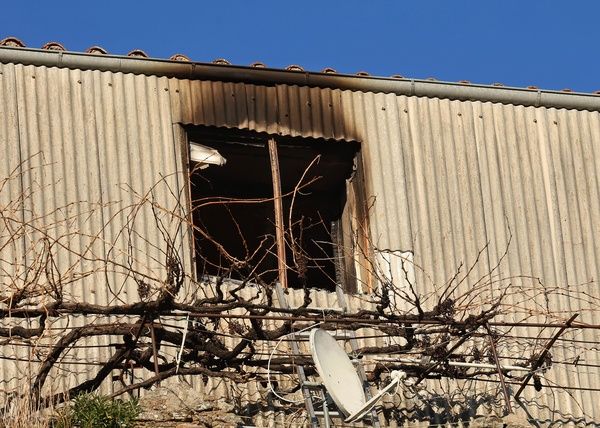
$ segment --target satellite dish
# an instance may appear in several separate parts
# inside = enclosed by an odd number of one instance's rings
[[[345,423],[359,421],[372,409],[381,398],[405,378],[406,374],[401,371],[392,371],[392,382],[367,402],[361,380],[349,357],[332,336],[324,330],[317,328],[310,331],[310,339],[311,351],[316,368],[326,389],[340,411],[346,415]]]
[[[362,383],[350,359],[346,353],[332,336],[324,330],[316,328],[310,331],[310,343],[313,359],[317,370],[325,387],[338,408],[346,415],[351,415],[360,410],[366,403],[366,399]]]

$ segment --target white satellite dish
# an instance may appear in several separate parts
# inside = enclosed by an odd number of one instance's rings
[[[349,357],[332,336],[324,330],[317,328],[311,331],[310,336],[311,351],[316,368],[327,391],[341,412],[347,415],[346,423],[359,421],[371,410],[382,397],[407,376],[403,371],[392,371],[393,381],[367,402],[361,380]]]
[[[366,399],[362,383],[351,361],[345,351],[340,347],[335,339],[328,333],[321,329],[317,328],[310,331],[310,343],[313,359],[318,372],[326,389],[337,406],[344,414],[349,415],[353,414],[364,406]]]

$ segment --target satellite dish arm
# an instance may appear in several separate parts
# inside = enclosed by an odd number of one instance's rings
[[[390,391],[399,384],[402,380],[406,378],[406,373],[401,371],[394,371],[392,374],[392,381],[377,394],[369,400],[358,410],[354,413],[349,416],[345,419],[345,423],[357,422],[363,418],[377,403],[384,395]]]

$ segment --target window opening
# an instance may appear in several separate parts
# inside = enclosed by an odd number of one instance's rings
[[[198,277],[219,276],[255,282],[273,283],[278,277],[278,267],[273,200],[273,188],[267,135],[229,130],[199,129],[188,130],[190,145],[190,169],[196,267]],[[355,268],[349,265],[343,249],[353,245],[348,241],[351,234],[343,233],[347,199],[348,182],[353,176],[360,144],[354,142],[343,142],[312,139],[276,137],[281,185],[288,286],[293,288],[310,287],[334,290],[336,283],[341,283],[346,290],[355,291],[354,279],[347,274]],[[203,161],[204,154],[210,162]]]

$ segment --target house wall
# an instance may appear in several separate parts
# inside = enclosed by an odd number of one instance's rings
[[[2,64],[0,70],[0,107],[2,114],[1,144],[8,155],[0,161],[2,177],[15,171],[0,193],[3,201],[16,201],[19,195],[26,195],[18,208],[24,221],[59,241],[61,257],[56,260],[55,281],[65,284],[65,294],[94,303],[124,303],[138,299],[136,284],[126,272],[130,265],[154,278],[163,279],[164,243],[159,237],[155,217],[147,204],[139,204],[145,198],[154,198],[157,205],[171,208],[176,206],[167,188],[179,189],[176,155],[169,97],[162,88],[167,80],[140,76],[6,64]],[[2,279],[7,282],[16,276],[23,282],[32,276],[29,268],[45,253],[40,243],[42,232],[29,231],[20,239],[24,249],[17,249],[16,263],[7,262],[4,248],[2,268],[13,267]],[[1,365],[9,389],[19,388],[20,382],[30,374],[31,353],[46,351],[50,338],[45,338],[31,347],[2,347],[3,356],[10,359],[15,352],[23,361],[2,360]],[[90,339],[81,341],[82,348],[74,350],[65,360],[74,362],[64,370],[75,373],[74,383],[89,379],[89,368],[83,362],[101,363],[109,357],[108,339],[103,339],[101,348],[85,347],[96,343]],[[51,326],[55,331],[84,323],[83,318],[71,317]],[[60,380],[49,389],[61,389],[64,376],[56,376]],[[76,272],[85,272],[86,276],[72,283]],[[113,263],[103,264],[102,259],[111,259]],[[49,281],[42,272],[41,283]]]
[[[187,123],[246,128],[264,132],[357,140],[362,143],[367,192],[372,204],[370,212],[372,240],[375,248],[414,252],[416,288],[425,295],[436,295],[457,271],[472,269],[459,291],[465,292],[482,278],[489,282],[489,295],[497,294],[510,282],[513,291],[505,297],[506,309],[515,313],[508,320],[539,322],[559,322],[578,312],[580,321],[598,325],[598,316],[593,299],[600,297],[597,282],[599,276],[600,189],[598,175],[600,164],[600,114],[596,112],[405,96],[285,86],[259,88],[249,85],[171,80],[183,95],[172,92],[176,112],[180,101],[197,97],[213,109],[211,115],[188,108],[181,108],[181,120]],[[560,418],[562,414],[600,416],[594,405],[599,393],[589,391],[547,389],[542,392],[544,404],[530,412],[543,418]],[[600,339],[596,330],[570,330],[552,349],[553,359],[567,364],[579,356],[594,366],[598,361],[595,345]],[[576,368],[557,364],[547,378],[556,384],[576,388],[594,388],[600,374],[597,367]],[[556,329],[516,328],[513,335],[548,338]],[[546,340],[531,340],[526,354],[539,353]],[[510,348],[499,350],[507,355],[518,355],[521,350]],[[541,396],[528,390],[524,397]],[[555,318],[542,315],[554,311]]]
[[[550,307],[564,318],[578,311],[583,322],[598,323],[596,313],[584,296],[600,297],[596,283],[599,276],[600,184],[600,120],[598,112],[509,105],[279,85],[270,86],[189,80],[118,73],[0,64],[0,142],[9,154],[0,160],[0,170],[4,176],[17,168],[17,179],[11,180],[0,193],[0,202],[14,201],[16,195],[34,191],[20,210],[25,221],[36,221],[35,213],[42,213],[54,236],[63,236],[74,257],[59,261],[66,278],[74,268],[86,268],[93,272],[69,291],[99,304],[137,299],[136,283],[126,274],[128,263],[160,281],[166,243],[156,222],[162,211],[180,212],[177,190],[185,185],[180,124],[189,124],[248,129],[273,134],[359,141],[362,145],[372,242],[378,250],[411,251],[414,255],[416,288],[425,295],[436,295],[459,268],[475,265],[460,290],[468,290],[481,278],[490,278],[489,294],[500,288],[499,276],[507,278],[527,292],[506,297],[519,314],[531,313],[529,320],[546,320],[540,313]],[[544,390],[540,407],[531,406],[530,413],[545,418],[572,415],[600,419],[597,392]],[[554,366],[551,378],[561,385],[593,388],[599,373],[595,367]],[[11,251],[22,263],[12,264],[4,278],[25,273],[28,261],[36,256],[27,247],[36,236],[23,238]],[[553,351],[554,360],[572,361],[576,348],[559,340]],[[98,361],[106,357],[105,351],[84,347],[73,358]],[[168,227],[189,264],[189,250],[182,232],[169,223]],[[600,341],[592,330],[567,332],[564,338],[588,341]],[[0,368],[8,380],[18,367],[18,362],[3,359]],[[94,260],[108,255],[116,262],[107,269]],[[86,266],[77,265],[77,250],[89,255]],[[518,335],[537,335],[540,329],[518,329]],[[585,361],[596,362],[596,352],[583,352]],[[74,365],[72,370],[83,375],[88,369]],[[139,201],[153,201],[155,211]],[[557,294],[556,287],[567,287],[567,293]],[[537,351],[544,341],[530,342]],[[547,329],[541,335],[550,336],[555,330]],[[14,349],[4,353],[28,352]]]

